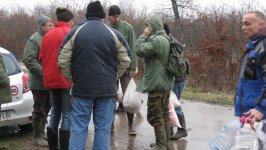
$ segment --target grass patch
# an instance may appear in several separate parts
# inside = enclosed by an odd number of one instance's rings
[[[213,104],[229,105],[233,105],[234,103],[234,95],[229,94],[213,93],[210,92],[206,93],[201,92],[201,89],[195,88],[185,88],[182,94],[182,99],[192,100],[201,101]]]

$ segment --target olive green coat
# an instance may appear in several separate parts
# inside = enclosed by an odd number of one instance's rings
[[[136,46],[136,52],[137,56],[144,58],[144,68],[142,77],[138,90],[142,92],[152,92],[150,91],[157,92],[170,91],[173,89],[174,83],[174,76],[172,75],[166,70],[165,65],[167,65],[169,60],[170,50],[170,44],[168,40],[162,35],[166,36],[165,32],[163,29],[163,23],[159,17],[157,16],[152,16],[147,19],[146,22],[149,28],[153,30],[152,34],[148,37],[143,34],[144,35],[141,35],[137,41]]]
[[[30,89],[37,90],[44,90],[43,76],[41,62],[40,64],[39,56],[40,48],[42,41],[43,35],[44,37],[45,32],[39,29],[39,30],[32,35],[27,42],[24,52],[23,61],[26,67],[28,68],[29,72],[29,85]]]
[[[125,21],[118,21],[120,22],[116,25],[112,25],[109,21],[108,26],[109,26],[119,31],[125,38],[129,45],[131,52],[131,63],[129,69],[133,71],[136,71],[138,66],[136,53],[135,50],[136,38],[135,34],[134,29],[130,24]]]

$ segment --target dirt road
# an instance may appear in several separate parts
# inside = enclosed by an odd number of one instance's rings
[[[188,132],[188,137],[185,138],[178,141],[171,141],[171,149],[176,150],[208,150],[208,140],[215,135],[222,128],[224,124],[233,119],[236,119],[233,116],[233,111],[232,107],[228,107],[189,101],[184,100],[182,103],[182,107],[184,111],[186,117]],[[146,114],[147,106],[145,102],[142,105],[141,111],[135,115],[135,119],[134,123],[138,134],[135,136],[129,136],[128,131],[126,113],[117,113],[115,120],[115,126],[114,133],[111,134],[111,150],[143,150],[149,147],[150,143],[155,141],[153,129],[147,122],[146,118]],[[17,133],[19,134],[2,136],[0,138],[0,142],[3,141],[9,142],[10,149],[15,150],[48,150],[48,148],[41,148],[32,146],[32,142],[31,133]],[[94,134],[93,127],[93,123],[90,124],[89,137],[87,143],[87,149],[90,150],[92,149],[93,134]]]

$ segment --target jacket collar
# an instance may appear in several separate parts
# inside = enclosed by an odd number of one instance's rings
[[[63,27],[64,26],[71,27],[67,22],[61,21],[57,21],[56,25],[54,26],[57,27]]]

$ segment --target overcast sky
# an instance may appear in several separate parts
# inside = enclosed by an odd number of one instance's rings
[[[32,9],[36,4],[40,4],[44,5],[49,3],[51,1],[49,0],[0,0],[0,7],[11,11],[17,6],[19,6],[28,9]],[[250,2],[253,0],[194,0],[194,4],[195,4],[201,7],[214,6],[218,7],[222,4],[226,4],[228,7],[235,8],[239,8],[240,4],[248,2]],[[169,0],[134,0],[135,6],[137,7],[141,7],[142,5],[146,5],[148,9],[149,12],[153,10],[154,9],[162,8],[166,7],[171,6],[171,1]],[[266,9],[266,0],[255,0],[261,7],[262,8]],[[73,1],[77,2],[83,6],[89,2],[89,0],[69,0],[69,2]],[[118,4],[119,0],[109,0],[111,4]],[[124,0],[126,1],[128,0]]]

